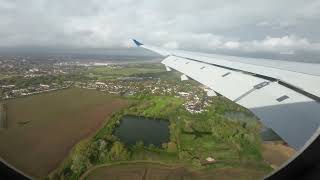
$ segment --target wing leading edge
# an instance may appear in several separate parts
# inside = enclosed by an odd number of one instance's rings
[[[319,102],[320,92],[320,64],[312,64],[270,60],[262,59],[259,63],[259,59],[245,58],[230,56],[214,55],[183,51],[173,50],[168,50],[152,46],[145,45],[135,40],[136,45],[156,52],[167,57],[161,62],[168,68],[174,69],[203,84],[229,99],[251,110],[254,114],[258,116],[265,125],[271,128],[291,146],[298,150],[303,147],[319,127],[320,121],[320,106]]]

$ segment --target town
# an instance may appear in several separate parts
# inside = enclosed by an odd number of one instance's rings
[[[173,79],[162,78],[159,74],[163,74],[167,73],[162,65],[156,64],[162,70],[156,69],[156,73],[151,72],[143,73],[148,68],[143,65],[133,65],[138,67],[143,71],[142,75],[134,76],[136,74],[127,74],[127,68],[129,72],[132,67],[125,64],[94,62],[81,63],[76,61],[59,61],[55,60],[42,62],[43,61],[32,61],[24,59],[14,59],[12,60],[0,60],[0,67],[1,72],[0,81],[0,98],[4,100],[64,89],[73,87],[89,89],[95,89],[103,92],[120,96],[132,96],[141,94],[163,96],[167,95],[179,97],[185,100],[185,109],[192,113],[202,113],[213,99],[209,97],[212,96],[211,90],[191,80],[180,82],[179,78]],[[111,74],[112,78],[103,79],[95,77],[95,73],[97,68],[104,71],[108,71],[108,69],[115,69],[115,75]],[[117,74],[120,70],[124,74]]]

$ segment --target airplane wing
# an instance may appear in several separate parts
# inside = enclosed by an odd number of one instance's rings
[[[250,110],[268,127],[272,129],[284,140],[291,146],[297,150],[304,149],[306,145],[310,143],[312,135],[318,130],[320,121],[320,64],[303,63],[274,60],[249,58],[200,53],[177,50],[169,50],[153,46],[145,45],[140,42],[133,40],[137,46],[156,52],[166,57],[162,62],[167,68],[167,70],[174,69],[195,80],[207,86],[213,90],[240,105],[244,106]]]

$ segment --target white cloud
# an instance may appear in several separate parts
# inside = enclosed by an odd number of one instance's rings
[[[310,44],[308,40],[304,38],[300,38],[292,35],[290,36],[276,37],[272,37],[268,36],[261,42],[263,46],[268,47],[274,48],[283,47],[287,47],[300,46],[302,47],[307,46]]]
[[[174,49],[180,48],[182,49],[201,50],[205,51],[224,50],[236,51],[253,52],[265,52],[287,54],[294,54],[294,52],[298,50],[311,51],[320,51],[320,43],[312,42],[306,38],[301,37],[294,35],[286,35],[278,37],[267,36],[260,40],[247,41],[231,40],[222,36],[215,35],[206,33],[207,34],[198,34],[184,33],[176,34],[162,33],[160,37],[163,41],[159,43],[151,37],[147,38],[150,40],[146,43],[159,45],[163,47]]]
[[[0,8],[7,9],[13,9],[14,7],[14,3],[10,1],[6,0],[1,0],[0,3]]]
[[[229,41],[225,43],[224,42],[224,47],[228,49],[238,49],[240,47],[240,43],[235,41]]]
[[[287,51],[280,52],[280,54],[291,55],[295,54],[295,51],[291,50]]]
[[[266,21],[261,21],[263,22],[259,22],[255,25],[263,27],[268,27],[272,25],[271,23]]]
[[[255,52],[264,52],[281,54],[292,55],[297,51],[301,51],[302,50],[306,52],[313,52],[311,51],[320,52],[320,43],[312,42],[306,38],[304,38],[294,35],[287,35],[279,37],[275,37],[267,36],[261,40],[246,41],[230,40],[224,37],[211,34],[171,34],[163,33],[161,37],[163,39],[168,39],[168,42],[164,41],[163,40],[163,44],[158,44],[159,45],[163,47],[171,49],[175,49],[179,48],[183,49],[200,50],[208,52],[218,50],[226,50],[236,52],[248,52],[246,53]],[[153,44],[153,43],[157,44],[158,43],[151,41],[149,43]],[[183,38],[187,36],[189,38]]]
[[[224,50],[232,52],[236,51],[255,52],[261,51],[274,53],[295,52],[299,50],[319,51],[320,38],[318,34],[320,30],[319,1],[311,0],[307,3],[297,0],[264,0],[260,1],[252,0],[237,1],[229,0],[178,1],[162,0],[146,0],[142,1],[128,0],[109,1],[101,0],[88,1],[84,0],[36,0],[22,1],[0,0],[0,46],[61,46],[84,47],[121,48],[128,46],[128,39],[135,38],[147,43],[169,48],[179,48],[189,50],[202,50],[207,51]]]
[[[178,42],[167,42],[169,43],[165,43],[163,46],[164,48],[171,49],[178,49],[179,47],[179,46]]]
[[[297,22],[294,18],[294,20],[287,21],[283,21],[275,20],[271,22],[267,21],[262,21],[257,23],[256,26],[259,27],[263,28],[278,29],[287,29],[291,27],[294,27],[297,23]]]
[[[250,51],[262,51],[277,52],[281,53],[286,52],[291,52],[291,54],[296,50],[313,50],[316,46],[307,39],[306,38],[302,38],[292,35],[280,37],[272,37],[268,36],[264,39],[260,41],[255,40],[255,41],[248,42],[244,42],[245,50]]]

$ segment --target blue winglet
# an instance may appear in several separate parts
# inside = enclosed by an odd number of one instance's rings
[[[139,46],[144,45],[138,41],[134,39],[132,39],[137,46]]]

